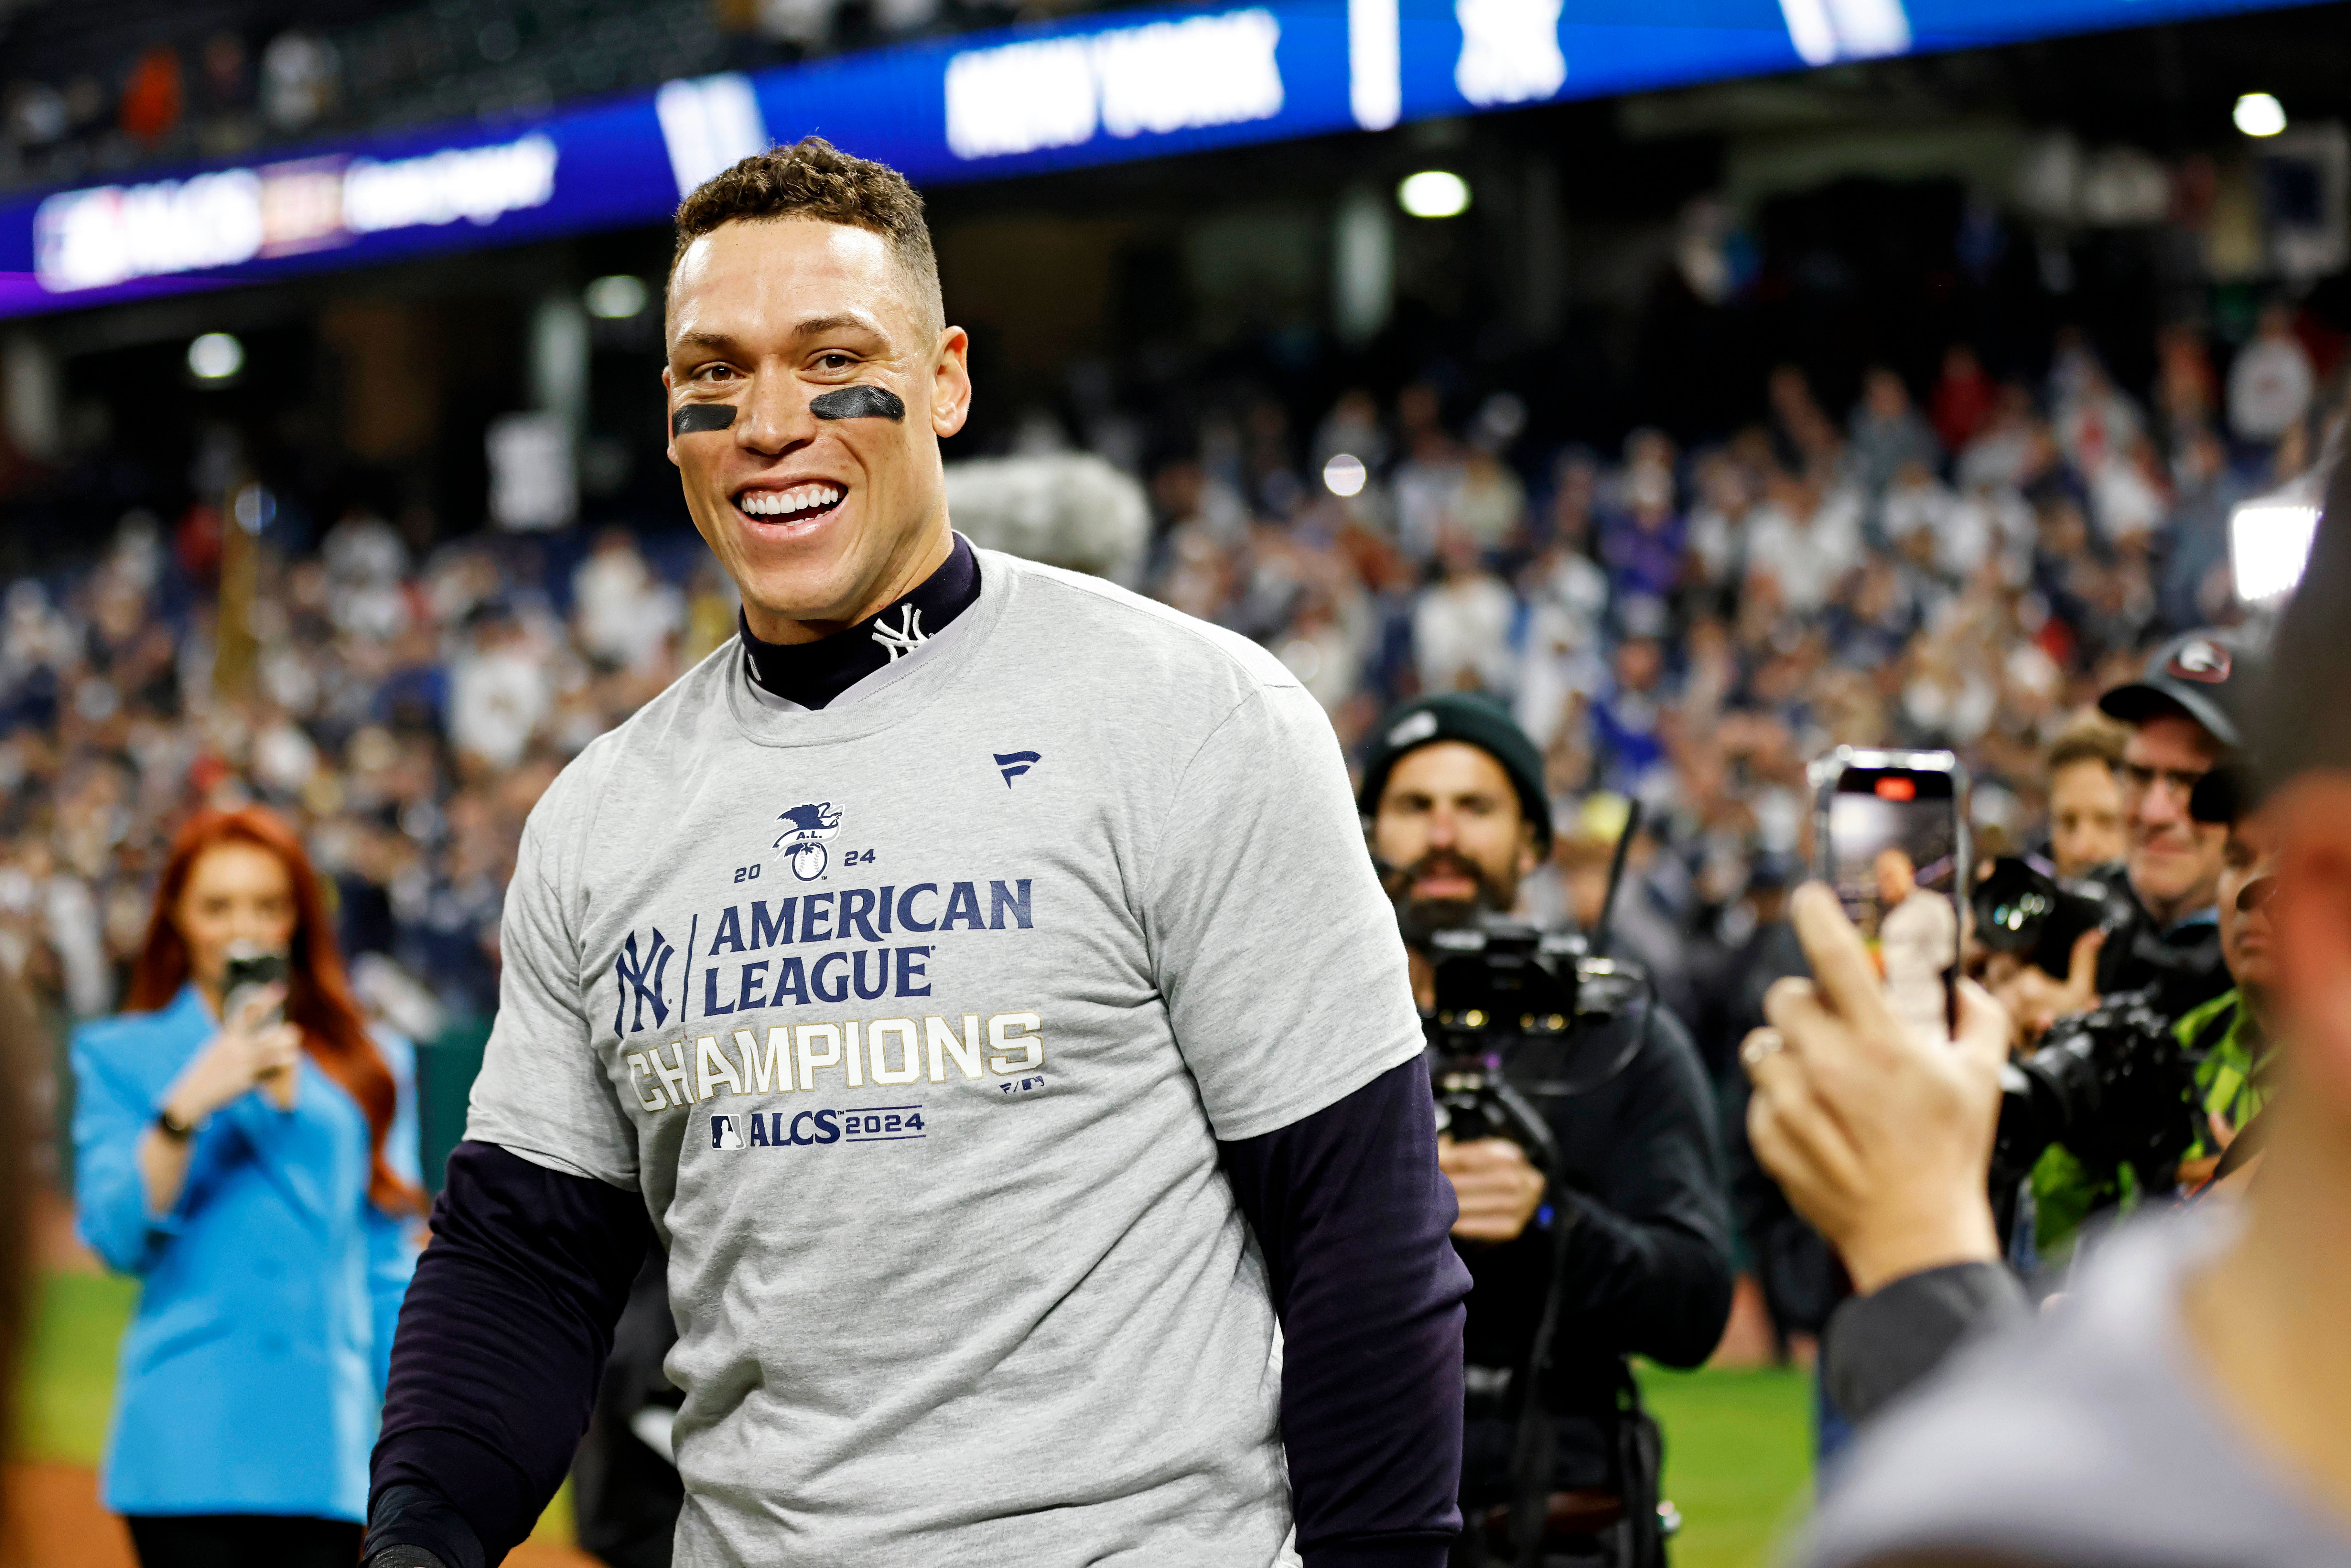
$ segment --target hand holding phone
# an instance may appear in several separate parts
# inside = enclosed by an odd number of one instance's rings
[[[290,967],[286,955],[241,945],[228,955],[223,979],[223,1016],[225,1026],[249,1043],[252,1082],[280,1111],[293,1110],[298,1089],[299,1030],[287,1027],[284,1013]]]

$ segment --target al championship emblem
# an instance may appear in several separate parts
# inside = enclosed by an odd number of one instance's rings
[[[799,804],[779,813],[778,820],[788,825],[771,847],[786,850],[786,861],[795,876],[804,881],[821,877],[829,863],[829,852],[823,843],[841,830],[841,811],[829,802]]]

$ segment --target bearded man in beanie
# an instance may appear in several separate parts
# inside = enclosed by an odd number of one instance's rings
[[[1669,1010],[1636,997],[1624,1009],[1559,1037],[1528,1038],[1504,1050],[1504,1074],[1541,1113],[1556,1147],[1546,1170],[1511,1140],[1440,1141],[1440,1162],[1460,1201],[1454,1239],[1474,1278],[1466,1337],[1469,1369],[1462,1490],[1468,1562],[1507,1530],[1507,1513],[1523,1457],[1517,1423],[1531,1385],[1554,1428],[1546,1537],[1549,1551],[1590,1550],[1595,1537],[1630,1536],[1632,1563],[1654,1562],[1656,1474],[1644,1472],[1646,1416],[1623,1404],[1625,1358],[1637,1354],[1676,1367],[1700,1364],[1719,1342],[1731,1301],[1729,1225],[1711,1095],[1691,1036]],[[1412,955],[1416,996],[1424,1011],[1434,1006],[1434,972],[1425,951],[1431,935],[1512,911],[1522,882],[1552,850],[1552,824],[1538,750],[1500,706],[1475,695],[1447,694],[1399,706],[1377,728],[1359,797],[1372,847]],[[1549,1364],[1531,1379],[1524,1362],[1548,1297],[1558,1291]]]

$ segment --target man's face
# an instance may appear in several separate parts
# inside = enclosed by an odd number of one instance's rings
[[[1480,910],[1508,911],[1515,903],[1518,883],[1535,864],[1534,831],[1525,819],[1508,773],[1489,752],[1460,741],[1437,741],[1409,751],[1392,768],[1378,803],[1373,828],[1374,852],[1389,867],[1388,889],[1411,924],[1435,929],[1458,925]]]
[[[2227,834],[2218,883],[2219,921],[2223,958],[2231,977],[2241,988],[2265,988],[2273,982],[2273,936],[2267,902],[2275,885],[2276,865],[2274,833],[2258,812],[2236,824]]]
[[[2050,777],[2050,804],[2053,859],[2061,876],[2074,877],[2124,857],[2128,847],[2124,821],[2122,788],[2114,769],[2094,757],[2071,763]]]
[[[970,396],[962,329],[931,330],[927,306],[882,236],[862,228],[811,220],[731,222],[692,243],[671,280],[665,385],[671,419],[688,403],[722,402],[737,409],[732,427],[671,436],[668,448],[696,528],[741,591],[752,632],[768,641],[804,642],[864,617],[915,586],[946,549],[945,492],[937,440],[962,428]],[[904,417],[818,418],[809,405],[816,395],[852,384],[884,388],[904,402]]]
[[[2141,900],[2160,920],[2174,920],[2212,903],[2227,830],[2220,824],[2199,824],[2188,813],[2188,798],[2195,783],[2216,761],[2220,748],[2207,731],[2184,715],[2162,715],[2135,726],[2126,744],[2121,782],[2127,846],[2126,855],[2129,883]]]
[[[1907,855],[1901,851],[1889,849],[1882,852],[1876,861],[1874,870],[1880,901],[1889,909],[1906,900],[1916,886],[1915,866]]]

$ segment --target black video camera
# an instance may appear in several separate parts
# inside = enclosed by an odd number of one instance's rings
[[[2172,1022],[2150,1006],[2151,992],[2126,992],[2110,998],[2098,1009],[2056,1020],[2038,1051],[2001,1068],[2003,1095],[1991,1168],[2001,1186],[2021,1181],[2052,1144],[2060,1144],[2095,1170],[2131,1166],[2145,1191],[2166,1188],[2197,1134],[2194,1061],[2173,1032]]]
[[[2056,979],[2067,978],[2074,943],[2092,929],[2117,929],[2132,914],[2127,894],[2098,878],[2062,879],[2050,863],[2037,856],[1999,856],[1970,892],[1975,936],[1984,947],[1995,952],[2018,955]]]
[[[1547,934],[1531,925],[1488,916],[1476,925],[1434,932],[1426,938],[1426,953],[1435,971],[1435,1009],[1425,1021],[1441,1130],[1459,1143],[1500,1136],[1520,1144],[1534,1165],[1549,1172],[1557,1153],[1545,1118],[1504,1077],[1505,1060],[1531,1048],[1560,1072],[1546,1072],[1545,1093],[1581,1092],[1613,1076],[1639,1047],[1636,1031],[1625,1050],[1592,1061],[1578,1048],[1593,1038],[1591,1028],[1626,1009],[1646,983],[1633,967],[1591,956],[1579,936]]]

